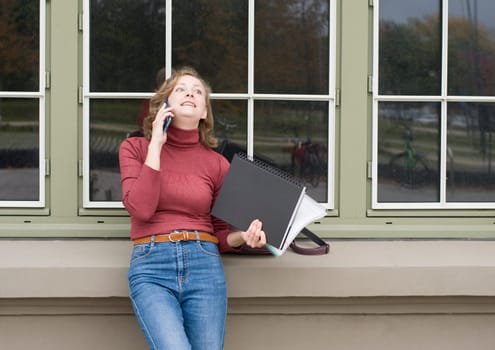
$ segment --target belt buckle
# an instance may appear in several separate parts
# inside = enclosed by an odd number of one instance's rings
[[[188,232],[186,231],[181,231],[177,232],[172,232],[168,235],[169,239],[169,241],[174,242],[178,242],[188,240]],[[176,239],[172,238],[175,236],[173,235],[177,235],[180,236]]]

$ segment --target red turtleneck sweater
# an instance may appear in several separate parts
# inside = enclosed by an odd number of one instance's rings
[[[154,234],[167,233],[177,229],[197,230],[211,232],[219,238],[219,250],[223,252],[234,250],[227,244],[226,239],[229,232],[228,224],[210,215],[213,203],[219,191],[229,167],[228,161],[221,155],[214,151],[203,146],[199,141],[199,130],[183,130],[170,126],[167,133],[167,142],[163,145],[160,162],[161,166],[160,171],[155,170],[144,164],[148,149],[149,141],[142,137],[134,137],[126,139],[120,146],[119,156],[123,199],[123,203],[131,217],[131,240]]]

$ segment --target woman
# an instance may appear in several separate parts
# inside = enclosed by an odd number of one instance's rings
[[[211,216],[210,212],[229,166],[224,157],[213,150],[217,140],[212,136],[213,118],[209,97],[211,89],[193,68],[182,68],[174,73],[157,91],[150,101],[150,112],[144,123],[144,137],[128,138],[122,143],[119,154],[123,198],[123,202],[131,217],[131,238],[134,244],[128,277],[131,299],[137,319],[151,349],[202,349],[209,350],[222,349],[227,305],[226,286],[222,264],[219,252],[232,251],[246,243],[249,247],[261,247],[265,245],[266,239],[260,220],[254,220],[245,231],[230,230],[227,224]],[[166,116],[172,116],[172,123],[167,131],[162,132]]]

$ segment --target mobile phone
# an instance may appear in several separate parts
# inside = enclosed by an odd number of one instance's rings
[[[163,126],[163,133],[167,133],[166,132],[172,121],[172,117],[170,115],[165,118]],[[169,107],[168,99],[167,98],[164,102],[166,108]]]

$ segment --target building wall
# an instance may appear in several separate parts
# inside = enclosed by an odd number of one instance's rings
[[[493,239],[493,211],[415,212],[379,212],[370,210],[370,181],[366,172],[371,152],[371,101],[368,89],[368,77],[371,73],[372,30],[371,9],[367,2],[355,0],[338,1],[338,27],[337,84],[341,94],[336,123],[336,208],[322,223],[311,228],[318,233],[332,239],[330,255],[316,257],[300,256],[289,252],[281,258],[228,256],[224,258],[229,288],[230,305],[227,326],[226,349],[437,349],[495,349],[495,242],[471,239],[480,238]],[[129,306],[126,276],[130,244],[124,237],[128,236],[128,218],[124,212],[84,209],[81,205],[81,181],[78,176],[77,161],[81,156],[82,113],[77,94],[81,81],[81,33],[77,26],[81,1],[47,1],[49,21],[48,40],[50,44],[48,67],[51,73],[51,87],[49,93],[47,134],[67,136],[48,139],[47,146],[51,167],[48,179],[49,207],[40,212],[3,209],[0,218],[0,343],[2,349],[106,349],[145,349],[146,345]],[[76,237],[98,237],[102,239],[80,239]],[[421,241],[411,239],[425,238],[431,240]]]
[[[494,349],[495,342],[495,242],[475,241],[332,241],[330,254],[323,256],[303,256],[288,252],[283,257],[225,255],[224,262],[229,288],[229,306],[225,349],[357,349],[468,349]],[[11,350],[24,349],[146,349],[146,344],[132,313],[128,297],[126,274],[131,244],[125,240],[1,240],[0,245],[0,278],[3,282],[0,286],[0,337],[3,348]]]
[[[271,349],[278,350],[300,349],[323,350],[332,349],[347,350],[370,349],[439,349],[464,350],[472,347],[478,349],[493,349],[495,345],[495,306],[493,298],[364,298],[360,299],[334,298],[323,298],[316,301],[309,298],[288,298],[275,302],[265,299],[231,300],[229,311],[225,344],[225,350]],[[41,300],[1,301],[0,334],[3,349],[16,350],[34,349],[109,350],[113,349],[128,350],[148,349],[132,313],[128,299],[122,298],[105,299],[75,299],[63,300],[45,299]],[[10,304],[6,311],[5,304]]]

